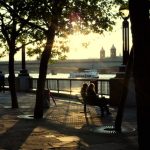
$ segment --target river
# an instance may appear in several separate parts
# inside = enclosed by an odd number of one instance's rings
[[[51,74],[47,74],[47,78],[69,78],[69,74],[67,73],[59,73],[55,75],[54,75],[50,73]],[[99,79],[108,79],[113,78],[117,75],[115,74],[99,74]],[[34,78],[38,78],[38,74],[30,74],[30,76]]]
[[[47,74],[47,78],[69,78],[69,74],[67,73],[61,73],[53,74],[49,73],[51,74]],[[113,78],[117,75],[115,74],[99,74],[99,79],[108,79]],[[39,75],[36,73],[30,73],[29,75],[34,78],[38,78]],[[5,74],[6,79],[8,76],[8,74]],[[18,76],[18,74],[14,74],[17,76]]]

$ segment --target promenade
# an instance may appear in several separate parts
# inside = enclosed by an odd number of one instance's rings
[[[17,93],[19,105],[19,109],[11,109],[11,101],[10,94],[7,90],[5,93],[1,92],[0,95],[0,149],[13,150],[46,150],[50,149],[61,150],[138,150],[137,138],[136,125],[136,112],[135,107],[129,107],[125,108],[122,127],[122,133],[117,133],[112,130],[105,130],[110,128],[114,125],[117,109],[113,107],[109,107],[112,115],[102,118],[100,115],[100,110],[96,107],[88,107],[89,112],[87,113],[87,117],[84,116],[83,110],[83,106],[78,100],[70,98],[65,98],[55,97],[57,105],[55,105],[51,100],[51,105],[49,109],[45,109],[44,118],[40,120],[33,120],[33,113],[35,102],[35,93]]]

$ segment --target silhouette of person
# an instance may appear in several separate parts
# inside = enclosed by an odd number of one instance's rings
[[[83,101],[85,101],[87,96],[87,92],[88,84],[87,83],[83,83],[83,85],[82,85],[80,93],[83,99]]]
[[[4,73],[3,75],[2,71],[0,71],[0,91],[4,90],[2,91],[4,91],[5,80]]]
[[[108,108],[105,98],[106,97],[99,98],[95,91],[95,85],[92,83],[91,82],[87,89],[87,104],[95,106],[99,106],[101,111],[101,115],[103,118],[104,114],[104,112],[105,110],[108,115],[111,114],[109,110],[109,106]]]

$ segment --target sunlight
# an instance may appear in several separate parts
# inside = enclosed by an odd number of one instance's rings
[[[100,58],[100,51],[102,47],[104,48],[106,57],[110,57],[110,50],[113,44],[116,48],[116,52],[117,56],[122,56],[122,20],[119,20],[114,28],[115,29],[111,32],[105,32],[105,33],[101,35],[97,33],[92,33],[92,32],[86,35],[82,34],[81,33],[78,29],[78,31],[74,32],[74,34],[68,36],[67,43],[68,41],[67,46],[69,47],[69,51],[70,52],[66,53],[67,57],[67,59],[87,59]],[[21,52],[18,52],[15,56],[15,60],[21,60]],[[32,57],[28,57],[26,53],[26,60],[35,60],[37,57],[37,55],[36,55]],[[131,33],[129,38],[130,42],[130,49],[132,45],[131,42],[132,40]],[[8,56],[6,57],[0,58],[0,60],[8,60]],[[58,40],[61,40],[59,37]],[[57,37],[56,38],[57,40]]]
[[[73,33],[75,34],[71,35],[68,37],[69,41],[69,47],[74,49],[74,48],[78,50],[79,48],[82,49],[87,48],[90,43],[90,37],[89,36],[91,35],[85,35],[79,33],[79,32],[77,33]]]
[[[69,52],[67,55],[68,57],[68,59],[77,59],[75,58],[82,59],[95,58],[99,58],[100,56],[100,51],[103,46],[106,54],[106,57],[109,57],[110,55],[110,49],[113,44],[116,46],[117,50],[117,54],[118,56],[121,52],[121,39],[118,45],[118,42],[122,35],[116,34],[112,37],[112,35],[106,34],[106,36],[97,34],[95,33],[91,33],[87,35],[84,35],[79,33],[75,33],[75,34],[69,36],[69,43],[68,43],[70,51]]]
[[[67,59],[81,59],[96,58],[100,58],[100,51],[102,47],[104,48],[106,57],[110,57],[110,50],[113,44],[116,48],[116,55],[118,56],[122,56],[122,20],[118,20],[117,23],[112,32],[105,32],[104,34],[92,33],[92,32],[86,35],[83,35],[80,31],[76,32],[68,37],[69,42],[68,44],[70,52],[65,55],[67,55]],[[129,35],[130,44],[129,45],[131,49],[132,43],[131,45],[132,41],[131,32]]]

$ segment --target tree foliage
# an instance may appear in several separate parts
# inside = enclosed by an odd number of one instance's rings
[[[11,1],[11,0],[5,1],[1,0],[0,3],[0,28],[0,38],[3,43],[2,42],[2,47],[7,48],[4,50],[8,50],[9,56],[9,78],[9,86],[11,95],[12,103],[12,108],[18,108],[18,104],[16,92],[15,80],[14,61],[14,56],[16,52],[20,49],[20,46],[18,44],[22,42],[27,36],[26,33],[28,30],[28,28],[26,28],[27,24],[25,22],[21,21],[17,18],[15,14],[19,14],[21,17],[24,16],[26,8],[25,2],[21,3],[20,1],[15,0]]]
[[[16,31],[14,35],[15,45],[20,39],[29,40],[31,42],[36,43],[37,47],[35,53],[42,52],[40,56],[40,60],[39,76],[37,88],[36,98],[35,113],[34,111],[35,118],[41,118],[43,115],[43,110],[41,107],[43,104],[43,96],[47,71],[47,65],[49,60],[54,56],[60,55],[64,60],[65,56],[61,56],[62,52],[68,51],[68,48],[64,46],[65,41],[59,47],[54,45],[56,41],[56,37],[66,39],[68,35],[79,31],[84,34],[88,34],[90,31],[102,34],[105,31],[112,31],[113,27],[115,24],[115,20],[118,15],[118,9],[116,13],[115,8],[119,1],[111,0],[105,1],[107,0],[82,0],[78,1],[74,0],[43,0],[39,1],[35,0],[27,0],[23,1],[13,0],[0,0],[0,6],[3,7],[8,15],[8,17],[13,18],[13,26],[15,22],[16,27],[9,30],[8,28],[8,33],[15,30]],[[7,44],[10,45],[9,51],[12,52],[11,45],[9,44],[9,40],[7,40],[9,36],[4,38],[8,41]],[[15,54],[16,49],[14,49],[10,56]],[[3,19],[3,14],[1,14],[1,21],[4,22]],[[24,31],[20,37],[20,31]],[[8,27],[11,21],[7,22]],[[32,55],[32,51],[30,50],[29,54]]]
[[[115,10],[116,4],[120,4],[121,0],[110,0],[106,2],[105,0],[80,0],[82,1],[69,0],[64,3],[62,12],[58,20],[57,30],[55,32],[56,36],[59,37],[67,38],[68,35],[78,31],[82,32],[83,34],[87,34],[90,32],[102,33],[105,31],[112,31],[115,24],[115,20],[119,13]],[[14,10],[13,4],[15,4],[17,8],[14,14],[20,17],[20,19],[16,18],[22,25],[29,21],[31,26],[24,31],[24,39],[26,39],[26,43],[34,44],[34,48],[29,46],[28,53],[30,57],[38,53],[40,56],[42,52],[41,49],[45,46],[43,40],[44,42],[46,37],[45,34],[46,30],[49,28],[52,22],[52,13],[52,9],[54,5],[55,0],[50,1],[46,0],[39,1],[33,0],[20,1],[16,0],[7,1],[1,0],[1,4],[3,5],[4,9],[7,9],[8,17],[12,16],[11,12]],[[55,41],[54,46],[55,48],[52,49],[52,53],[51,57],[61,57],[65,57],[62,52],[69,52],[68,51],[68,47],[62,44],[61,49],[63,51],[59,51],[55,49],[57,46],[58,48],[57,41]],[[55,15],[54,13],[55,18],[60,14],[56,9]],[[38,40],[38,45],[37,43]]]

